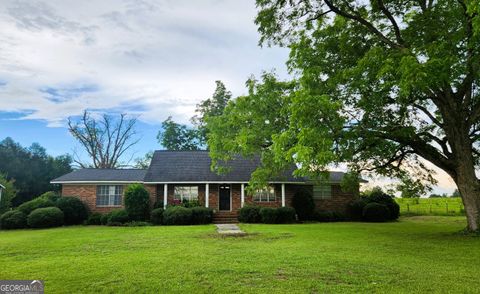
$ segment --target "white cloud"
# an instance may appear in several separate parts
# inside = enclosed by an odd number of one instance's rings
[[[158,123],[170,115],[184,122],[191,116],[196,103],[212,94],[214,89],[214,81],[220,79],[237,95],[244,93],[244,82],[250,74],[258,74],[264,69],[278,68],[281,75],[286,76],[284,64],[288,53],[285,49],[262,49],[257,46],[258,36],[253,20],[255,16],[254,1],[217,1],[213,0],[195,1],[122,1],[118,0],[88,1],[10,1],[0,2],[0,80],[4,85],[0,86],[0,107],[2,111],[23,113],[22,119],[36,119],[48,121],[50,127],[63,125],[66,117],[79,114],[85,109],[94,109],[106,111],[122,111],[139,113],[144,121]],[[87,91],[77,90],[87,87]]]

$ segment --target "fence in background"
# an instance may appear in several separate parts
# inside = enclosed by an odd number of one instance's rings
[[[427,199],[395,199],[400,206],[400,211],[402,215],[464,215],[464,207],[462,202],[460,198],[431,198]]]

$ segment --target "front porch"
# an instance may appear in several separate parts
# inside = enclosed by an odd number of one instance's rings
[[[145,187],[149,190],[151,197],[151,203],[163,202],[163,206],[165,209],[168,205],[185,199],[198,201],[203,206],[208,207],[213,209],[215,214],[230,215],[236,215],[239,209],[243,207],[247,204],[252,204],[269,207],[277,207],[286,206],[290,201],[298,185],[279,183],[271,184],[272,189],[269,195],[248,195],[246,188],[247,183],[154,183],[156,184],[145,183]]]

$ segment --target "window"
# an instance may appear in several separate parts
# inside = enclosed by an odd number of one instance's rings
[[[331,199],[332,197],[332,192],[331,185],[327,184],[322,184],[324,185],[317,185],[313,186],[313,198],[316,199]]]
[[[122,204],[123,186],[119,185],[99,185],[98,187],[97,185],[97,190],[96,205],[99,206],[121,206]]]
[[[253,200],[259,202],[270,202],[275,201],[275,190],[273,186],[269,186],[266,188],[255,191],[253,196]]]
[[[198,199],[198,186],[175,186],[174,191],[174,199],[182,201],[197,201]]]

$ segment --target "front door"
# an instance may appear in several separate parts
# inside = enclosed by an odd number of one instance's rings
[[[226,210],[229,211],[231,210],[230,204],[231,204],[231,189],[230,185],[220,185],[219,188],[219,210],[224,211]]]

